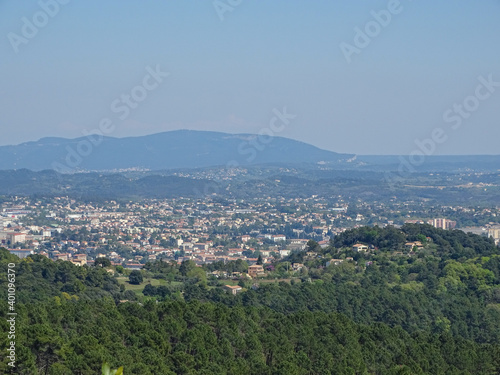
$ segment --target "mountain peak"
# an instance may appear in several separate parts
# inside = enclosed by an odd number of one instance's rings
[[[329,163],[337,163],[348,159],[354,155],[341,154],[321,149],[306,143],[282,137],[264,137],[254,134],[233,134],[218,132],[182,129],[143,136],[122,138],[100,137],[83,137],[72,139],[53,137],[43,138],[36,142],[29,142],[14,146],[0,146],[0,169],[13,169],[26,168],[32,170],[53,169],[60,172],[73,172],[85,170],[108,170],[137,168],[154,170],[184,168],[195,168],[226,165],[230,166],[272,163],[294,163],[298,162],[315,163],[322,161]]]

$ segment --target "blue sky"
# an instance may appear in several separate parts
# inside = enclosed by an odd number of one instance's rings
[[[493,87],[487,99],[473,100],[481,76],[500,83],[500,0],[401,1],[397,12],[386,25],[380,25],[371,12],[387,12],[392,1],[278,0],[221,0],[228,10],[220,18],[211,0],[171,1],[90,0],[65,2],[35,35],[16,45],[13,34],[23,39],[23,17],[32,22],[36,14],[43,23],[41,3],[57,0],[33,1],[0,0],[0,145],[15,144],[48,136],[78,137],[97,128],[102,118],[113,118],[117,127],[109,136],[122,137],[179,129],[213,130],[234,133],[266,131],[277,107],[297,116],[275,135],[301,140],[332,151],[362,154],[410,154],[416,147],[416,142],[430,138],[435,129],[444,129],[446,140],[436,145],[434,154],[499,154],[500,124],[500,87]],[[110,108],[112,103],[142,83],[149,65],[170,73],[123,121]],[[463,104],[467,99],[470,110],[461,117],[461,125],[455,129],[442,117],[456,104]],[[355,44],[355,27],[365,32],[377,22],[380,30],[373,29],[368,46],[361,48]],[[343,42],[359,49],[349,63],[340,46]]]

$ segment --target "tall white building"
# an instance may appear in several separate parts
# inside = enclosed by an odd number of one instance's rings
[[[447,229],[451,229],[455,228],[456,224],[456,221],[452,221],[444,218],[439,218],[435,219],[432,219],[428,221],[428,223],[436,228]]]

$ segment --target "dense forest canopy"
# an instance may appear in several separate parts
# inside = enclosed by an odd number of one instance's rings
[[[0,341],[7,348],[7,269],[10,262],[16,264],[16,368],[12,370],[5,352],[0,353],[0,372],[18,374],[97,374],[105,361],[113,368],[124,366],[124,374],[485,374],[500,374],[500,251],[489,239],[457,231],[444,231],[425,225],[406,225],[401,228],[364,227],[348,231],[334,238],[328,247],[322,248],[311,240],[305,252],[294,254],[273,264],[275,272],[287,272],[285,264],[300,260],[305,266],[294,282],[272,282],[255,285],[243,283],[244,291],[234,296],[223,291],[209,275],[219,269],[234,272],[246,270],[244,263],[214,264],[199,268],[188,262],[181,263],[159,261],[148,263],[142,272],[145,276],[167,280],[161,288],[147,284],[141,297],[124,288],[103,265],[78,267],[63,261],[54,262],[36,254],[21,260],[4,249],[0,250],[0,310],[2,315]],[[355,253],[351,246],[360,242],[374,249],[366,253]],[[406,249],[407,241],[420,241],[423,249]],[[342,264],[325,266],[330,259],[343,259]],[[309,260],[305,253],[312,250],[318,255]]]

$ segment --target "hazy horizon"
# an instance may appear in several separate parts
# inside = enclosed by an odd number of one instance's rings
[[[135,138],[151,136],[163,133],[179,131],[205,131],[209,132],[222,133],[234,135],[259,135],[256,133],[235,133],[216,131],[209,130],[187,129],[173,129],[156,133],[152,133],[140,135],[122,136],[123,137],[116,136],[112,136],[104,135],[105,138],[123,139],[130,138]],[[43,139],[57,138],[70,140],[79,139],[86,139],[86,137],[82,135],[83,136],[72,138],[73,137],[50,136],[51,135],[37,139],[24,141],[20,143],[14,144],[5,144],[7,145],[0,144],[0,147],[7,146],[18,146],[24,144],[24,143],[37,142]],[[428,155],[428,157],[436,156],[437,157],[467,156],[496,156],[500,155],[500,151],[496,153],[489,153],[467,154],[442,154]],[[410,154],[356,154],[351,152],[347,152],[344,154],[353,154],[357,156],[378,156],[382,157],[387,156],[387,157],[394,156],[407,156]],[[303,141],[299,139],[295,139],[286,137],[281,137],[284,138],[291,139],[300,142],[308,143]],[[326,149],[316,146],[314,146],[325,151]],[[338,151],[332,150],[326,150],[336,152]],[[278,138],[282,136],[277,135]]]
[[[4,73],[0,78],[0,125],[2,129],[1,145],[18,144],[46,137],[78,138],[98,128],[103,119],[112,118],[114,127],[108,137],[129,137],[182,129],[254,134],[269,129],[274,110],[286,108],[296,118],[273,134],[307,143],[329,151],[362,155],[407,155],[418,149],[416,144],[432,138],[438,139],[432,155],[498,155],[500,105],[500,50],[493,47],[500,32],[500,2],[495,0],[473,3],[462,0],[452,2],[373,1],[365,4],[320,0],[305,3],[299,2],[198,1],[141,4],[117,2],[85,2],[59,1],[47,8],[54,0],[34,2],[0,2],[0,66]],[[127,103],[123,96],[133,92],[141,101]]]

